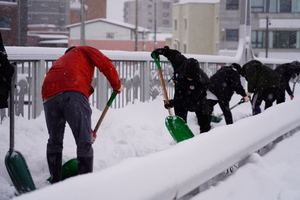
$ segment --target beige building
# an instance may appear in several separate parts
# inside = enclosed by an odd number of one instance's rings
[[[174,4],[173,9],[173,36],[169,44],[174,48],[178,49],[182,52],[192,54],[221,55],[228,55],[232,56],[236,55],[240,39],[243,38],[251,45],[253,54],[258,57],[278,58],[287,59],[299,60],[300,46],[300,1],[284,0],[218,0],[181,0],[180,3]],[[245,19],[246,8],[250,8],[251,12],[248,18],[247,26],[247,30],[243,30],[245,26],[241,26],[241,19]]]
[[[205,1],[190,1],[186,3],[178,3],[173,6],[173,36],[171,42],[171,46],[175,49],[177,49],[183,53],[192,54],[215,55],[218,54],[219,44],[218,46],[219,36],[219,1],[211,0]]]

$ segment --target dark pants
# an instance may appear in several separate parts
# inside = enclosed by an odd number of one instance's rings
[[[284,86],[283,88],[281,87],[278,91],[278,97],[276,102],[277,104],[285,102],[285,92],[286,90]]]
[[[47,147],[47,154],[62,153],[63,147],[63,141],[66,122],[68,123],[72,131],[77,147],[77,157],[93,157],[93,150],[91,140],[91,114],[92,112],[88,100],[82,93],[74,91],[68,91],[63,93],[44,103],[44,107],[46,122],[49,134],[49,137]]]
[[[207,132],[211,129],[210,123],[211,119],[211,117],[209,111],[208,103],[206,99],[205,97],[204,99],[199,102],[195,108],[196,109],[190,110],[185,107],[175,105],[174,107],[175,115],[181,117],[186,123],[187,121],[187,117],[188,111],[193,112],[195,112],[196,116],[197,116],[198,124],[200,127],[200,133]]]
[[[274,87],[268,89],[261,91],[263,92],[255,93],[254,94],[251,101],[253,112],[254,112],[253,115],[258,114],[260,111],[260,106],[263,100],[264,102],[265,100],[265,109],[266,109],[272,106],[274,101],[277,99],[278,93],[278,88]]]
[[[233,120],[231,111],[229,105],[229,101],[221,100],[213,100],[209,99],[208,102],[210,109],[210,113],[211,115],[214,109],[213,107],[218,103],[222,111],[227,125],[229,124],[233,124]]]

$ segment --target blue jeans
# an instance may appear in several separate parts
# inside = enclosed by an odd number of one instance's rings
[[[48,129],[49,137],[47,145],[47,154],[62,153],[63,149],[63,141],[66,122],[68,123],[72,131],[77,147],[77,157],[93,157],[93,150],[91,140],[91,116],[92,112],[87,98],[82,93],[74,91],[66,91],[56,96],[52,99],[44,103],[44,108],[47,127]]]

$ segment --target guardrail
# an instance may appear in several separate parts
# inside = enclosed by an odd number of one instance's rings
[[[18,72],[17,79],[17,86],[16,99],[18,99],[15,115],[21,115],[29,119],[38,117],[43,109],[41,96],[40,92],[44,77],[54,61],[65,53],[66,48],[21,47],[6,47],[9,60],[17,63]],[[156,96],[161,95],[161,87],[155,64],[149,52],[137,52],[111,51],[103,50],[102,52],[111,59],[120,74],[120,78],[124,87],[124,91],[117,97],[112,106],[115,108],[120,108],[125,106],[129,103],[134,103],[135,100],[144,102],[156,98]],[[224,56],[196,55],[187,54],[186,56],[196,58],[199,62],[201,68],[210,76],[214,74],[221,66],[230,64],[234,62],[244,64],[241,60],[242,54],[241,52],[234,57]],[[105,77],[96,69],[93,85],[95,90],[94,94],[89,98],[91,105],[101,110],[104,108],[111,90]],[[173,70],[168,61],[165,57],[161,56],[161,62],[163,73],[169,96],[173,97],[173,84],[170,80],[172,76]],[[275,60],[265,59],[264,62],[273,68],[278,64],[288,62],[285,60]],[[6,113],[1,111],[2,117]]]
[[[62,182],[56,187],[46,187],[23,196],[16,199],[38,199],[42,197],[45,199],[63,199],[67,196],[70,199],[75,199],[79,196],[100,199],[127,200],[174,200],[183,197],[193,191],[195,193],[200,190],[200,187],[208,181],[217,176],[229,167],[237,163],[242,164],[254,153],[263,148],[271,143],[281,141],[287,133],[289,135],[300,129],[300,117],[299,112],[296,108],[300,106],[300,100],[294,100],[273,106],[262,113],[258,115],[242,119],[229,126],[218,127],[206,133],[201,134],[191,139],[183,141],[168,149],[142,157],[132,158],[96,173],[75,177],[78,179],[74,185],[74,179],[68,179]],[[94,192],[99,190],[100,188],[101,192]],[[70,191],[70,184],[72,187]]]

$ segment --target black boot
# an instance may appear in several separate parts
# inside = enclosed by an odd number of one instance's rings
[[[78,174],[83,174],[93,172],[93,157],[77,157],[78,165]]]
[[[47,154],[47,159],[49,170],[51,177],[51,181],[50,179],[51,184],[61,181],[62,175],[62,153],[56,153],[54,154]]]

